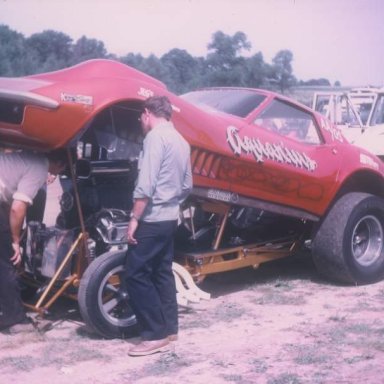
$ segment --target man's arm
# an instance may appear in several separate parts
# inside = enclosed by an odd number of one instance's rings
[[[149,200],[148,198],[136,198],[134,202],[134,205],[131,212],[131,218],[129,222],[127,235],[127,239],[129,244],[137,244],[137,241],[134,236],[136,230],[138,225],[138,221],[141,217],[142,216],[147,205]]]
[[[183,184],[182,189],[182,193],[180,197],[179,198],[179,203],[181,204],[188,196],[192,190],[193,184],[193,180],[190,160],[188,160],[186,172],[184,176]]]
[[[15,265],[20,263],[21,259],[20,242],[21,231],[25,218],[28,205],[26,202],[18,200],[13,200],[10,211],[10,215],[9,219],[10,227],[12,238],[12,246],[15,254],[11,258],[11,260]]]

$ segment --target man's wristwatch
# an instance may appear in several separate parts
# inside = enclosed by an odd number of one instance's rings
[[[130,213],[130,219],[132,220],[133,219],[137,221],[139,221],[139,218],[135,215],[133,211]]]

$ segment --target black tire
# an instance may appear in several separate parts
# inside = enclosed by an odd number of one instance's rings
[[[384,276],[384,202],[382,198],[365,193],[352,192],[342,196],[331,209],[317,230],[312,243],[312,251],[314,263],[321,274],[335,281],[351,284],[367,284],[381,280]]]
[[[81,279],[78,294],[78,301],[81,314],[87,326],[95,333],[105,338],[123,338],[132,337],[136,330],[136,318],[130,305],[127,291],[125,287],[125,281],[123,276],[126,251],[110,251],[96,258],[87,268]]]

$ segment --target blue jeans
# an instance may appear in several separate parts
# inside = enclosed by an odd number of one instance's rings
[[[0,204],[0,328],[4,328],[16,324],[25,320],[26,316],[23,304],[20,295],[20,290],[16,268],[12,264],[10,259],[13,255],[12,240],[9,224],[9,211],[5,206]]]
[[[172,269],[174,250],[173,238],[177,225],[177,221],[163,221],[161,222],[140,222],[135,234],[138,245],[129,245],[126,262],[126,271],[127,287],[131,304],[141,330],[141,337],[145,340],[161,340],[171,334],[178,334],[178,309],[177,305],[175,281]]]

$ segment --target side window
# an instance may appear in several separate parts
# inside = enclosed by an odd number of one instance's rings
[[[321,140],[314,121],[311,114],[285,102],[275,99],[269,106],[258,115],[254,122],[254,123],[262,128],[290,138],[299,142],[311,144],[320,144]]]

